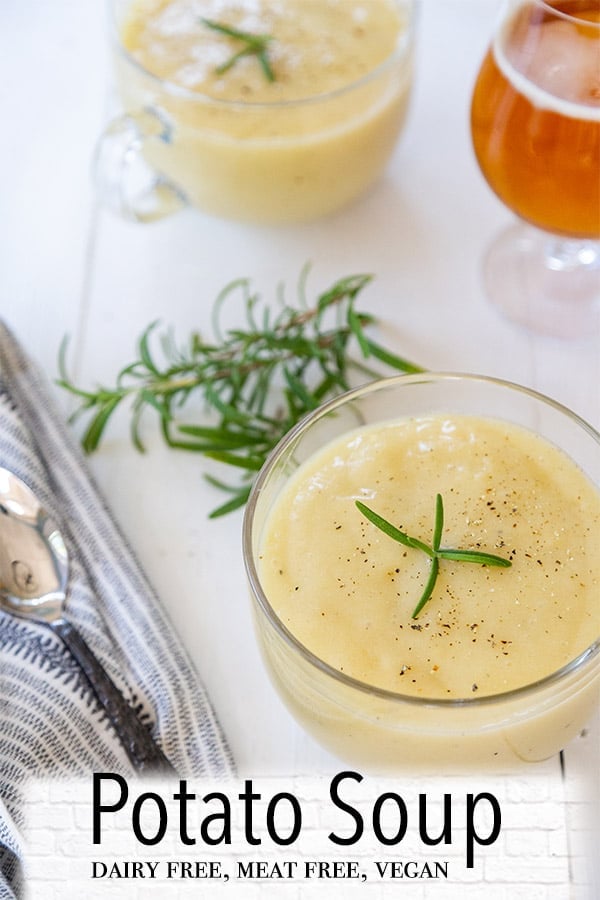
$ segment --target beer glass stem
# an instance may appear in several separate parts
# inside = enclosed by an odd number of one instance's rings
[[[511,320],[535,332],[570,339],[583,337],[596,338],[600,335],[600,242],[558,237],[519,222],[505,230],[490,246],[484,259],[483,274],[485,289],[492,303]]]
[[[546,248],[546,264],[551,270],[565,272],[577,270],[581,267],[585,270],[596,271],[600,277],[600,263],[599,244],[590,240],[578,241],[571,239],[561,239],[552,235],[547,241]]]

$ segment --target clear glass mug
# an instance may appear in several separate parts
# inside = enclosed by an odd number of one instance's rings
[[[330,442],[364,425],[383,425],[401,418],[446,412],[499,419],[534,432],[564,451],[600,491],[600,434],[568,409],[534,391],[497,379],[467,375],[428,373],[390,378],[350,391],[311,413],[282,440],[260,472],[249,499],[243,525],[243,551],[258,642],[271,680],[292,715],[323,747],[350,764],[375,772],[418,770],[428,773],[471,770],[473,766],[499,771],[550,758],[579,733],[593,713],[600,698],[600,620],[592,642],[560,668],[525,686],[494,694],[453,699],[411,695],[385,689],[346,674],[325,661],[297,638],[276,612],[261,579],[262,538],[269,514],[299,466]],[[563,598],[568,610],[569,596]]]
[[[133,0],[111,0],[111,28],[118,89],[125,113],[108,125],[98,144],[94,169],[102,201],[127,219],[144,222],[162,218],[187,205],[224,218],[261,223],[281,223],[312,220],[339,209],[365,191],[382,172],[392,152],[406,116],[411,84],[416,7],[416,0],[395,0],[403,23],[394,53],[370,73],[338,90],[287,102],[236,102],[215,99],[164,80],[144,69],[130,54],[120,39],[121,24]]]

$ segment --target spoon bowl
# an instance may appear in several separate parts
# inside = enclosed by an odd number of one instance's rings
[[[29,488],[19,479],[6,469],[0,469],[0,606],[23,617],[49,623],[62,617],[65,602],[69,572],[68,554],[60,531]]]
[[[48,626],[61,638],[79,664],[90,685],[107,714],[133,765],[140,772],[160,771],[174,773],[173,768],[138,717],[104,669],[82,637],[65,618],[69,576],[69,556],[60,529],[28,486],[12,472],[0,466],[0,609]]]

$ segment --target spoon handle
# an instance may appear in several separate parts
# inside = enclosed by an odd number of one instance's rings
[[[143,774],[156,773],[176,775],[175,771],[133,709],[128,703],[77,630],[67,620],[61,619],[51,623],[51,627],[61,638],[79,664],[108,716],[130,760],[137,771]]]

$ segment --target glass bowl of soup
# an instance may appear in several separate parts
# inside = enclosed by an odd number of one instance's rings
[[[340,209],[367,190],[383,171],[393,151],[406,116],[412,79],[416,0],[286,0],[276,3],[254,0],[111,0],[113,45],[118,91],[125,112],[108,125],[99,143],[94,169],[103,199],[124,216],[140,221],[158,219],[187,204],[215,216],[256,223],[285,223],[312,220]]]
[[[561,404],[524,387],[482,376],[424,373],[382,380],[349,392],[310,414],[279,444],[259,474],[248,503],[243,527],[243,548],[259,645],[270,677],[290,712],[319,743],[344,761],[376,771],[501,766],[544,760],[561,750],[581,730],[598,702],[600,678],[600,555],[600,434]],[[366,508],[410,540],[389,536]],[[480,554],[496,556],[503,564],[482,563]]]

